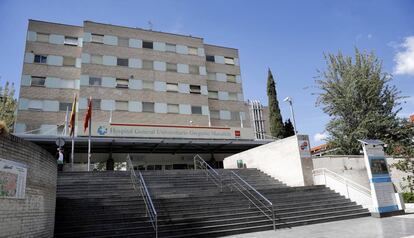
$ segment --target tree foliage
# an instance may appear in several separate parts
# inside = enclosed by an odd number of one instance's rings
[[[388,152],[393,153],[396,148],[400,145],[412,147],[413,129],[413,125],[404,120],[397,117],[398,112],[401,110],[401,93],[395,86],[390,84],[392,76],[383,71],[382,62],[372,53],[362,53],[356,48],[354,59],[349,56],[344,56],[340,51],[337,55],[331,54],[325,55],[327,69],[319,74],[316,81],[317,85],[321,91],[317,100],[317,105],[322,107],[324,112],[332,118],[326,127],[326,131],[329,133],[328,142],[331,148],[337,148],[336,153],[347,154],[359,154],[361,146],[357,139],[380,139],[390,145]]]
[[[274,79],[271,71],[269,68],[268,72],[267,89],[268,100],[269,112],[269,123],[271,136],[277,138],[284,138],[284,126],[279,106],[279,103],[277,99],[276,87]]]
[[[289,137],[295,135],[294,128],[294,127],[290,119],[289,119],[285,121],[284,126],[284,138]]]
[[[10,84],[7,80],[4,86],[0,85],[0,121],[4,122],[7,128],[12,129],[13,126],[16,118],[15,113],[17,106],[17,101],[14,97],[15,90],[14,89],[14,84]]]

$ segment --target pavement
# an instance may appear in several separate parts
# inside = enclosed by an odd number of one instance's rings
[[[279,229],[275,231],[268,231],[245,234],[229,236],[227,238],[298,238],[306,237],[307,238],[351,238],[414,238],[414,204],[406,204],[406,215],[397,216],[385,218],[377,218],[369,217],[346,220],[310,225],[300,226],[287,229]]]

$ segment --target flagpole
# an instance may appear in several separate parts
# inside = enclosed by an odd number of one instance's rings
[[[71,155],[71,171],[73,171],[74,161],[74,133],[72,136],[72,140]]]
[[[88,145],[88,171],[90,170],[90,166],[91,152],[91,126],[92,128],[91,121],[91,117],[89,117],[89,130]]]

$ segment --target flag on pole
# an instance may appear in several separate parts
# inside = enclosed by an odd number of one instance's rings
[[[69,124],[70,130],[70,136],[74,136],[76,120],[76,110],[77,96],[78,95],[74,94],[74,99],[72,105],[72,111],[71,111]]]
[[[92,116],[92,99],[91,96],[88,100],[88,106],[84,119],[84,133],[89,126],[90,128],[90,123]]]

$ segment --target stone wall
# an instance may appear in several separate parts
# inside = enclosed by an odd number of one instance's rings
[[[13,135],[7,136],[0,136],[0,158],[13,161],[27,165],[26,193],[24,199],[20,199],[0,198],[0,237],[53,237],[56,196],[57,166],[55,158],[46,151],[34,144],[23,140]]]

